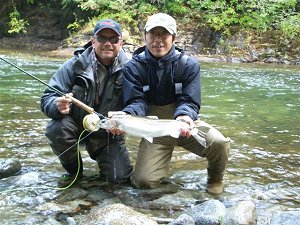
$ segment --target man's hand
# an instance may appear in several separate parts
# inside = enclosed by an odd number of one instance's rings
[[[111,118],[113,118],[113,116],[120,115],[126,115],[126,113],[122,111],[109,111],[108,113],[108,117]],[[113,134],[114,135],[118,135],[125,134],[125,132],[117,128],[114,128],[110,130],[106,130],[109,132]]]
[[[181,132],[180,136],[190,137],[191,135],[191,130],[195,127],[195,123],[194,122],[189,116],[185,115],[181,115],[177,117],[176,120],[186,122],[188,125],[189,123],[190,128],[188,129],[182,129]]]
[[[72,100],[69,98],[67,97],[70,96],[72,97],[74,95],[71,93],[69,93],[64,96],[60,97],[58,97],[56,101],[56,105],[60,113],[61,112],[63,114],[69,114],[70,112],[70,105],[72,104]]]

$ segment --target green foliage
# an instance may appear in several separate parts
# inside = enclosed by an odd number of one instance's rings
[[[285,37],[289,39],[292,39],[298,36],[299,36],[300,28],[300,14],[298,14],[293,16],[292,16],[288,18],[280,23],[280,28],[282,31]]]
[[[240,27],[240,29],[255,29],[264,32],[274,29],[278,29],[287,35],[290,31],[293,35],[292,36],[299,35],[297,19],[299,14],[296,9],[297,0],[243,0],[245,1],[237,0],[220,0],[216,1],[212,0],[187,0],[186,2],[190,8],[191,14],[194,15],[201,14],[207,23],[215,30],[219,30],[224,32],[230,34],[232,27]]]
[[[141,29],[148,16],[158,12],[166,12],[178,19],[183,19],[188,22],[191,19],[196,19],[200,23],[209,25],[212,29],[230,35],[233,31],[252,29],[262,32],[266,32],[272,30],[280,30],[286,38],[293,38],[299,35],[299,9],[297,9],[297,0],[201,0],[107,0],[56,0],[60,1],[64,8],[73,12],[75,20],[67,26],[70,31],[77,31],[83,24],[105,18],[111,18],[120,22],[123,26],[132,28],[137,32]],[[22,19],[15,8],[10,17],[10,33],[26,32],[27,21]],[[35,4],[46,5],[43,0],[25,0],[26,4]]]
[[[241,29],[254,29],[263,32],[274,29],[279,29],[285,34],[293,34],[289,37],[295,37],[299,32],[297,20],[298,17],[295,8],[298,0],[230,0],[232,1],[224,0],[147,0],[118,0],[114,1],[106,0],[75,0],[83,10],[93,10],[98,12],[101,17],[105,16],[114,18],[125,23],[132,27],[145,20],[150,15],[157,12],[165,12],[170,14],[177,18],[188,17],[193,18],[200,18],[214,29],[230,35],[233,29],[237,27]]]
[[[14,6],[14,11],[9,14],[10,18],[9,24],[10,30],[9,28],[8,33],[27,33],[26,29],[27,28],[25,27],[29,25],[28,21],[24,20],[25,19],[20,19],[20,14]]]
[[[167,1],[165,5],[165,8],[168,9],[171,14],[186,14],[189,10],[184,4],[185,1],[183,0],[173,0],[171,1]]]
[[[67,29],[71,31],[71,33],[74,32],[78,31],[81,27],[82,29],[82,24],[85,22],[82,20],[78,20],[78,19],[75,13],[73,13],[75,18],[75,21],[74,22],[69,24],[67,27]]]
[[[143,3],[145,4],[140,4],[137,9],[138,10],[136,10],[139,15],[144,15],[146,16],[151,15],[157,12],[157,8],[152,4],[148,3]]]

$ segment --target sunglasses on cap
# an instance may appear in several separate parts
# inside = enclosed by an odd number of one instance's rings
[[[94,37],[96,38],[96,40],[100,43],[105,44],[107,41],[111,44],[117,44],[119,42],[120,38],[121,37],[112,36],[114,37],[109,37],[109,38],[99,35]]]

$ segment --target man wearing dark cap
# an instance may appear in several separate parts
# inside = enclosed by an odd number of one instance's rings
[[[131,177],[132,184],[139,188],[153,188],[158,186],[163,178],[167,176],[173,152],[175,146],[179,146],[201,157],[205,157],[208,162],[207,173],[208,173],[206,190],[212,194],[221,194],[223,191],[223,178],[228,160],[230,142],[230,138],[225,138],[219,131],[212,126],[199,119],[199,112],[201,104],[201,91],[200,68],[199,63],[192,57],[185,55],[183,50],[174,46],[177,33],[176,22],[174,18],[164,13],[158,13],[149,17],[144,29],[146,46],[140,48],[135,51],[132,58],[125,66],[123,72],[123,94],[125,106],[123,112],[134,115],[142,116],[146,116],[150,115],[157,116],[161,119],[174,119],[183,121],[190,125],[190,129],[185,129],[181,131],[181,135],[178,139],[171,137],[162,137],[154,138],[152,143],[144,139],[141,140],[134,172]],[[196,127],[206,142],[201,143],[197,142],[191,135],[191,129]]]
[[[84,51],[77,51],[75,55],[63,64],[49,81],[49,85],[59,90],[64,93],[69,93],[65,96],[61,96],[51,89],[47,88],[44,93],[41,99],[41,109],[45,115],[51,118],[46,128],[46,134],[49,143],[53,151],[58,157],[66,172],[62,177],[66,182],[60,183],[67,185],[81,177],[83,173],[83,164],[81,156],[77,149],[77,142],[83,130],[83,119],[88,113],[73,104],[68,96],[72,96],[89,106],[102,115],[107,116],[108,112],[120,110],[123,108],[122,85],[122,70],[128,59],[122,47],[122,33],[120,25],[116,21],[109,19],[97,21],[95,26],[91,40]],[[101,128],[100,130],[87,134],[82,143],[85,144],[87,152],[92,159],[97,161],[100,171],[100,177],[107,181],[118,182],[127,181],[132,171],[128,151],[125,146],[124,135],[117,135],[113,136]]]

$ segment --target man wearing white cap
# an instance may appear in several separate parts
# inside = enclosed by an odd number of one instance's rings
[[[48,84],[64,93],[69,93],[73,96],[92,108],[97,112],[103,115],[107,116],[109,111],[117,111],[123,109],[122,86],[122,70],[125,64],[128,60],[125,53],[122,48],[122,33],[120,25],[115,21],[110,19],[107,19],[96,22],[91,40],[82,51],[78,51],[73,57],[63,64],[50,80]],[[53,151],[58,157],[66,172],[62,177],[62,181],[59,186],[66,186],[81,177],[83,173],[83,164],[81,156],[77,151],[77,142],[83,130],[83,118],[88,113],[71,103],[71,98],[62,97],[53,90],[48,88],[45,91],[41,99],[41,108],[45,115],[51,118],[46,128],[46,134],[49,143]],[[90,134],[82,141],[85,145],[90,157],[97,161],[100,171],[100,177],[108,181],[117,182],[129,181],[129,177],[132,171],[128,151],[125,145],[124,135],[114,135],[107,133],[105,130],[101,129]]]
[[[208,166],[207,191],[212,194],[219,194],[223,192],[223,178],[228,159],[230,144],[230,139],[224,137],[220,132],[210,125],[200,120],[198,113],[200,109],[201,101],[201,92],[200,69],[199,63],[193,58],[184,54],[183,50],[174,46],[177,33],[176,22],[174,18],[169,15],[163,13],[160,13],[150,16],[145,26],[145,39],[146,45],[138,49],[134,52],[133,57],[125,66],[123,72],[123,94],[125,107],[122,111],[129,114],[141,116],[155,115],[162,119],[174,119],[184,121],[189,124],[191,128],[196,127],[204,136],[207,143],[203,145],[199,144],[191,135],[190,130],[182,130],[180,138],[164,137],[154,138],[153,144],[144,139],[141,140],[138,155],[134,172],[131,177],[131,181],[133,185],[139,188],[153,188],[159,185],[162,179],[167,176],[168,171],[173,151],[175,146],[179,146],[202,157],[206,157],[208,161]]]

